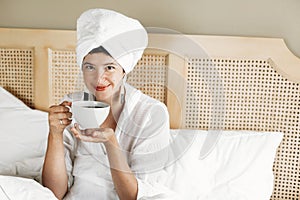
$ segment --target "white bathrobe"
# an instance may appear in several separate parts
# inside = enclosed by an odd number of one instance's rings
[[[126,96],[125,94],[125,105],[118,121],[115,133],[121,147],[127,159],[129,166],[136,176],[138,183],[138,200],[155,199],[176,199],[173,192],[164,185],[167,175],[164,169],[168,158],[168,150],[170,141],[169,130],[169,116],[166,106],[162,103],[146,95],[125,83]],[[112,200],[119,199],[116,193],[111,176],[109,164],[104,145],[100,143],[93,143],[77,141],[67,128],[64,133],[65,154],[65,158],[69,180],[69,191],[64,200],[76,199],[81,200],[85,199],[88,200],[98,199],[105,200]]]

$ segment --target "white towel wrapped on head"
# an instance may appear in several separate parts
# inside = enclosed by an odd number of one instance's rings
[[[90,9],[81,14],[77,21],[77,46],[76,50],[77,56],[77,64],[81,67],[84,57],[93,49],[101,46],[105,48],[109,53],[122,67],[127,74],[132,70],[142,56],[144,50],[148,43],[148,38],[147,33],[143,26],[136,20],[123,15],[114,11],[103,9]]]

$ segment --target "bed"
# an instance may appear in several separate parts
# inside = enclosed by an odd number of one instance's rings
[[[167,180],[163,180],[167,186],[178,192],[185,199],[225,200],[246,199],[254,200],[266,199],[277,200],[290,199],[295,200],[300,198],[300,121],[300,59],[292,54],[281,38],[264,38],[221,36],[187,35],[170,33],[158,34],[156,30],[149,29],[149,45],[134,71],[128,75],[128,82],[149,95],[165,103],[170,114],[171,135],[174,142],[174,158],[166,170],[170,175]],[[46,188],[42,187],[39,183],[43,158],[45,151],[48,125],[46,112],[49,106],[58,102],[63,95],[81,87],[79,73],[74,52],[76,41],[75,31],[0,28],[0,149],[0,199],[55,199],[54,195]]]

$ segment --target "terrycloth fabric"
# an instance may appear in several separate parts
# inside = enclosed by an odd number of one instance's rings
[[[136,65],[148,43],[148,38],[147,33],[143,26],[136,20],[123,15],[114,11],[103,9],[91,9],[83,13],[77,20],[77,46],[76,50],[77,54],[77,64],[81,67],[83,59],[91,50],[100,46],[103,46],[110,54],[122,67],[128,74],[134,67]]]

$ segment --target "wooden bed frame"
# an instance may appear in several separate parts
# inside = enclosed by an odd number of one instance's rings
[[[133,72],[128,75],[128,82],[167,105],[170,115],[171,128],[204,129],[245,130],[266,131],[278,131],[284,133],[284,138],[278,150],[273,168],[275,179],[272,200],[293,199],[300,199],[300,86],[300,59],[290,52],[281,38],[261,38],[169,34],[149,34],[149,47]],[[80,71],[76,64],[76,56],[74,51],[76,43],[76,31],[15,29],[0,28],[0,85],[14,94],[32,108],[46,111],[50,105],[58,102],[64,94],[72,92],[79,87]]]

